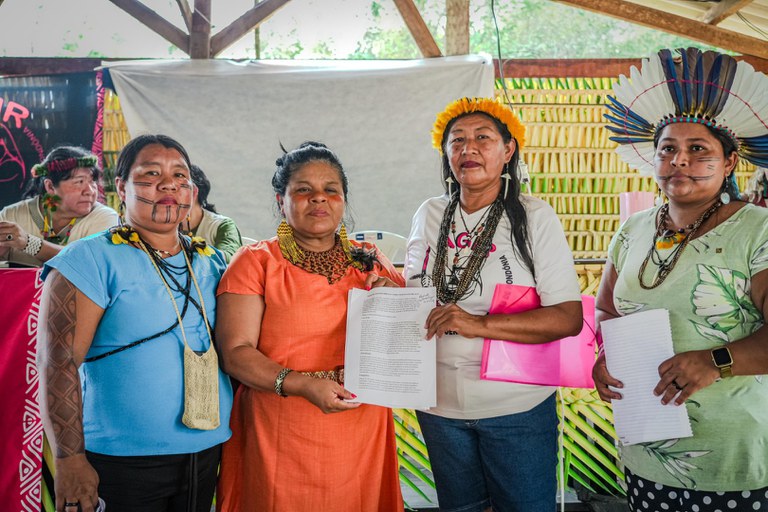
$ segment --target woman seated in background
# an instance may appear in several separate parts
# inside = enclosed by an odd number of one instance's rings
[[[222,252],[228,263],[234,254],[242,245],[241,235],[233,220],[216,212],[215,205],[209,203],[207,199],[211,189],[211,183],[201,168],[193,164],[191,168],[191,178],[197,189],[197,199],[193,204],[188,216],[182,226],[183,231],[190,237],[196,236],[202,238],[210,245],[214,246]]]
[[[768,165],[768,104],[765,100],[768,78],[732,56],[690,48],[676,58],[671,50],[663,50],[643,62],[642,71],[633,70],[631,82],[624,76],[613,86],[616,94],[608,128],[616,134],[617,151],[630,166],[651,173],[668,202],[630,216],[611,241],[597,300],[597,322],[643,311],[662,309],[668,310],[674,356],[661,362],[654,392],[663,405],[686,407],[693,435],[621,447],[630,510],[638,512],[681,511],[768,511],[768,338],[768,210],[739,201],[733,175],[740,157],[760,166]],[[605,354],[598,356],[592,375],[602,400],[621,400],[623,383],[608,373]]]
[[[54,256],[68,243],[115,226],[118,222],[117,212],[97,202],[99,180],[101,175],[97,157],[81,147],[61,146],[51,151],[42,162],[32,168],[33,179],[28,184],[24,194],[24,200],[9,206],[0,211],[0,259],[28,266],[40,266]]]
[[[337,156],[322,143],[308,142],[278,158],[272,184],[283,219],[274,238],[247,246],[236,254],[224,275],[218,290],[216,337],[226,372],[242,383],[236,394],[232,420],[233,437],[224,447],[217,499],[218,510],[232,512],[332,511],[337,512],[403,511],[391,409],[349,402],[356,397],[343,387],[343,372],[348,291],[352,288],[404,284],[401,276],[374,246],[348,241],[343,222],[348,192],[347,177]]]
[[[194,199],[194,188],[189,173],[189,156],[179,143],[165,135],[142,135],[130,141],[121,152],[116,167],[116,190],[125,208],[123,225],[71,244],[45,265],[38,342],[41,412],[55,458],[56,511],[91,512],[100,495],[110,512],[210,512],[214,492],[222,443],[230,437],[229,421],[232,399],[230,380],[220,371],[212,334],[215,321],[215,291],[226,264],[220,252],[181,234],[178,230]]]

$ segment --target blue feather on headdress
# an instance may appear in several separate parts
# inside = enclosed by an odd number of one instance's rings
[[[659,52],[659,55],[665,76],[668,81],[667,85],[670,91],[671,98],[675,106],[675,110],[674,115],[679,115],[684,112],[683,107],[684,102],[683,98],[683,94],[677,74],[672,53],[669,49],[664,49]]]
[[[688,57],[687,53],[683,50],[678,50],[681,55],[681,68],[682,80],[678,79],[682,93],[681,114],[691,115],[694,110],[692,100],[693,102],[693,85],[691,80]]]

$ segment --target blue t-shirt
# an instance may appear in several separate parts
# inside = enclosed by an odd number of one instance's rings
[[[219,402],[220,426],[214,430],[206,431],[187,428],[181,421],[184,409],[183,340],[180,328],[176,326],[170,333],[99,360],[83,363],[80,368],[83,398],[83,422],[86,450],[102,454],[128,456],[194,453],[226,441],[231,435],[229,423],[232,400],[232,389],[228,377],[219,369]],[[87,356],[94,357],[163,331],[172,325],[177,317],[166,288],[145,252],[125,244],[113,245],[109,232],[105,232],[72,243],[45,264],[42,279],[53,267],[104,311]],[[215,291],[226,265],[221,253],[217,251],[209,257],[194,254],[192,267],[201,292],[212,330],[215,322]],[[187,341],[193,351],[206,351],[210,344],[203,318],[191,302],[182,320]],[[184,256],[180,253],[164,260],[179,272],[177,279],[184,286],[187,278]],[[196,302],[200,302],[196,287],[191,282],[189,294]],[[179,311],[183,309],[184,295],[174,292]]]

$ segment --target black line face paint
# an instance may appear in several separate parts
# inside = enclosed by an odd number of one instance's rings
[[[696,176],[678,171],[674,173],[666,176],[657,175],[657,178],[662,181],[667,181],[671,179],[676,177],[678,178],[682,176],[691,180],[695,182],[704,181],[713,179],[717,175],[713,174],[704,176]]]

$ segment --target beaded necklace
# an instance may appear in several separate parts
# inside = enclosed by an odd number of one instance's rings
[[[451,224],[451,232],[454,243],[455,254],[453,260],[454,267],[458,265],[460,257],[460,252],[463,247],[467,247],[471,248],[473,244],[473,239],[483,231],[485,226],[484,221],[491,208],[487,207],[478,221],[471,230],[468,227],[464,217],[462,208],[460,206],[457,208],[466,234],[466,245],[461,246],[459,245],[456,230],[455,214]]]
[[[456,259],[452,266],[447,266],[447,253],[449,230],[452,225],[455,234],[455,223],[453,219],[459,203],[459,193],[453,195],[444,213],[440,231],[437,242],[436,255],[432,275],[432,280],[435,287],[438,301],[442,304],[454,303],[464,299],[471,285],[479,274],[486,260],[492,246],[492,240],[504,209],[503,202],[499,198],[493,202],[488,210],[488,216],[481,231],[477,233],[477,237],[471,245],[471,253],[464,268],[458,268]]]
[[[683,235],[672,252],[663,258],[658,250],[668,247],[659,245],[660,240],[668,239],[671,231],[666,228],[668,217],[669,204],[664,204],[660,209],[653,242],[648,253],[640,267],[638,275],[639,283],[642,288],[648,290],[658,287],[666,278],[675,266],[683,251],[703,223],[707,221],[718,209],[723,204],[719,199],[694,222],[683,230],[690,229],[688,233]],[[645,284],[643,276],[650,260],[658,269],[650,284]]]

